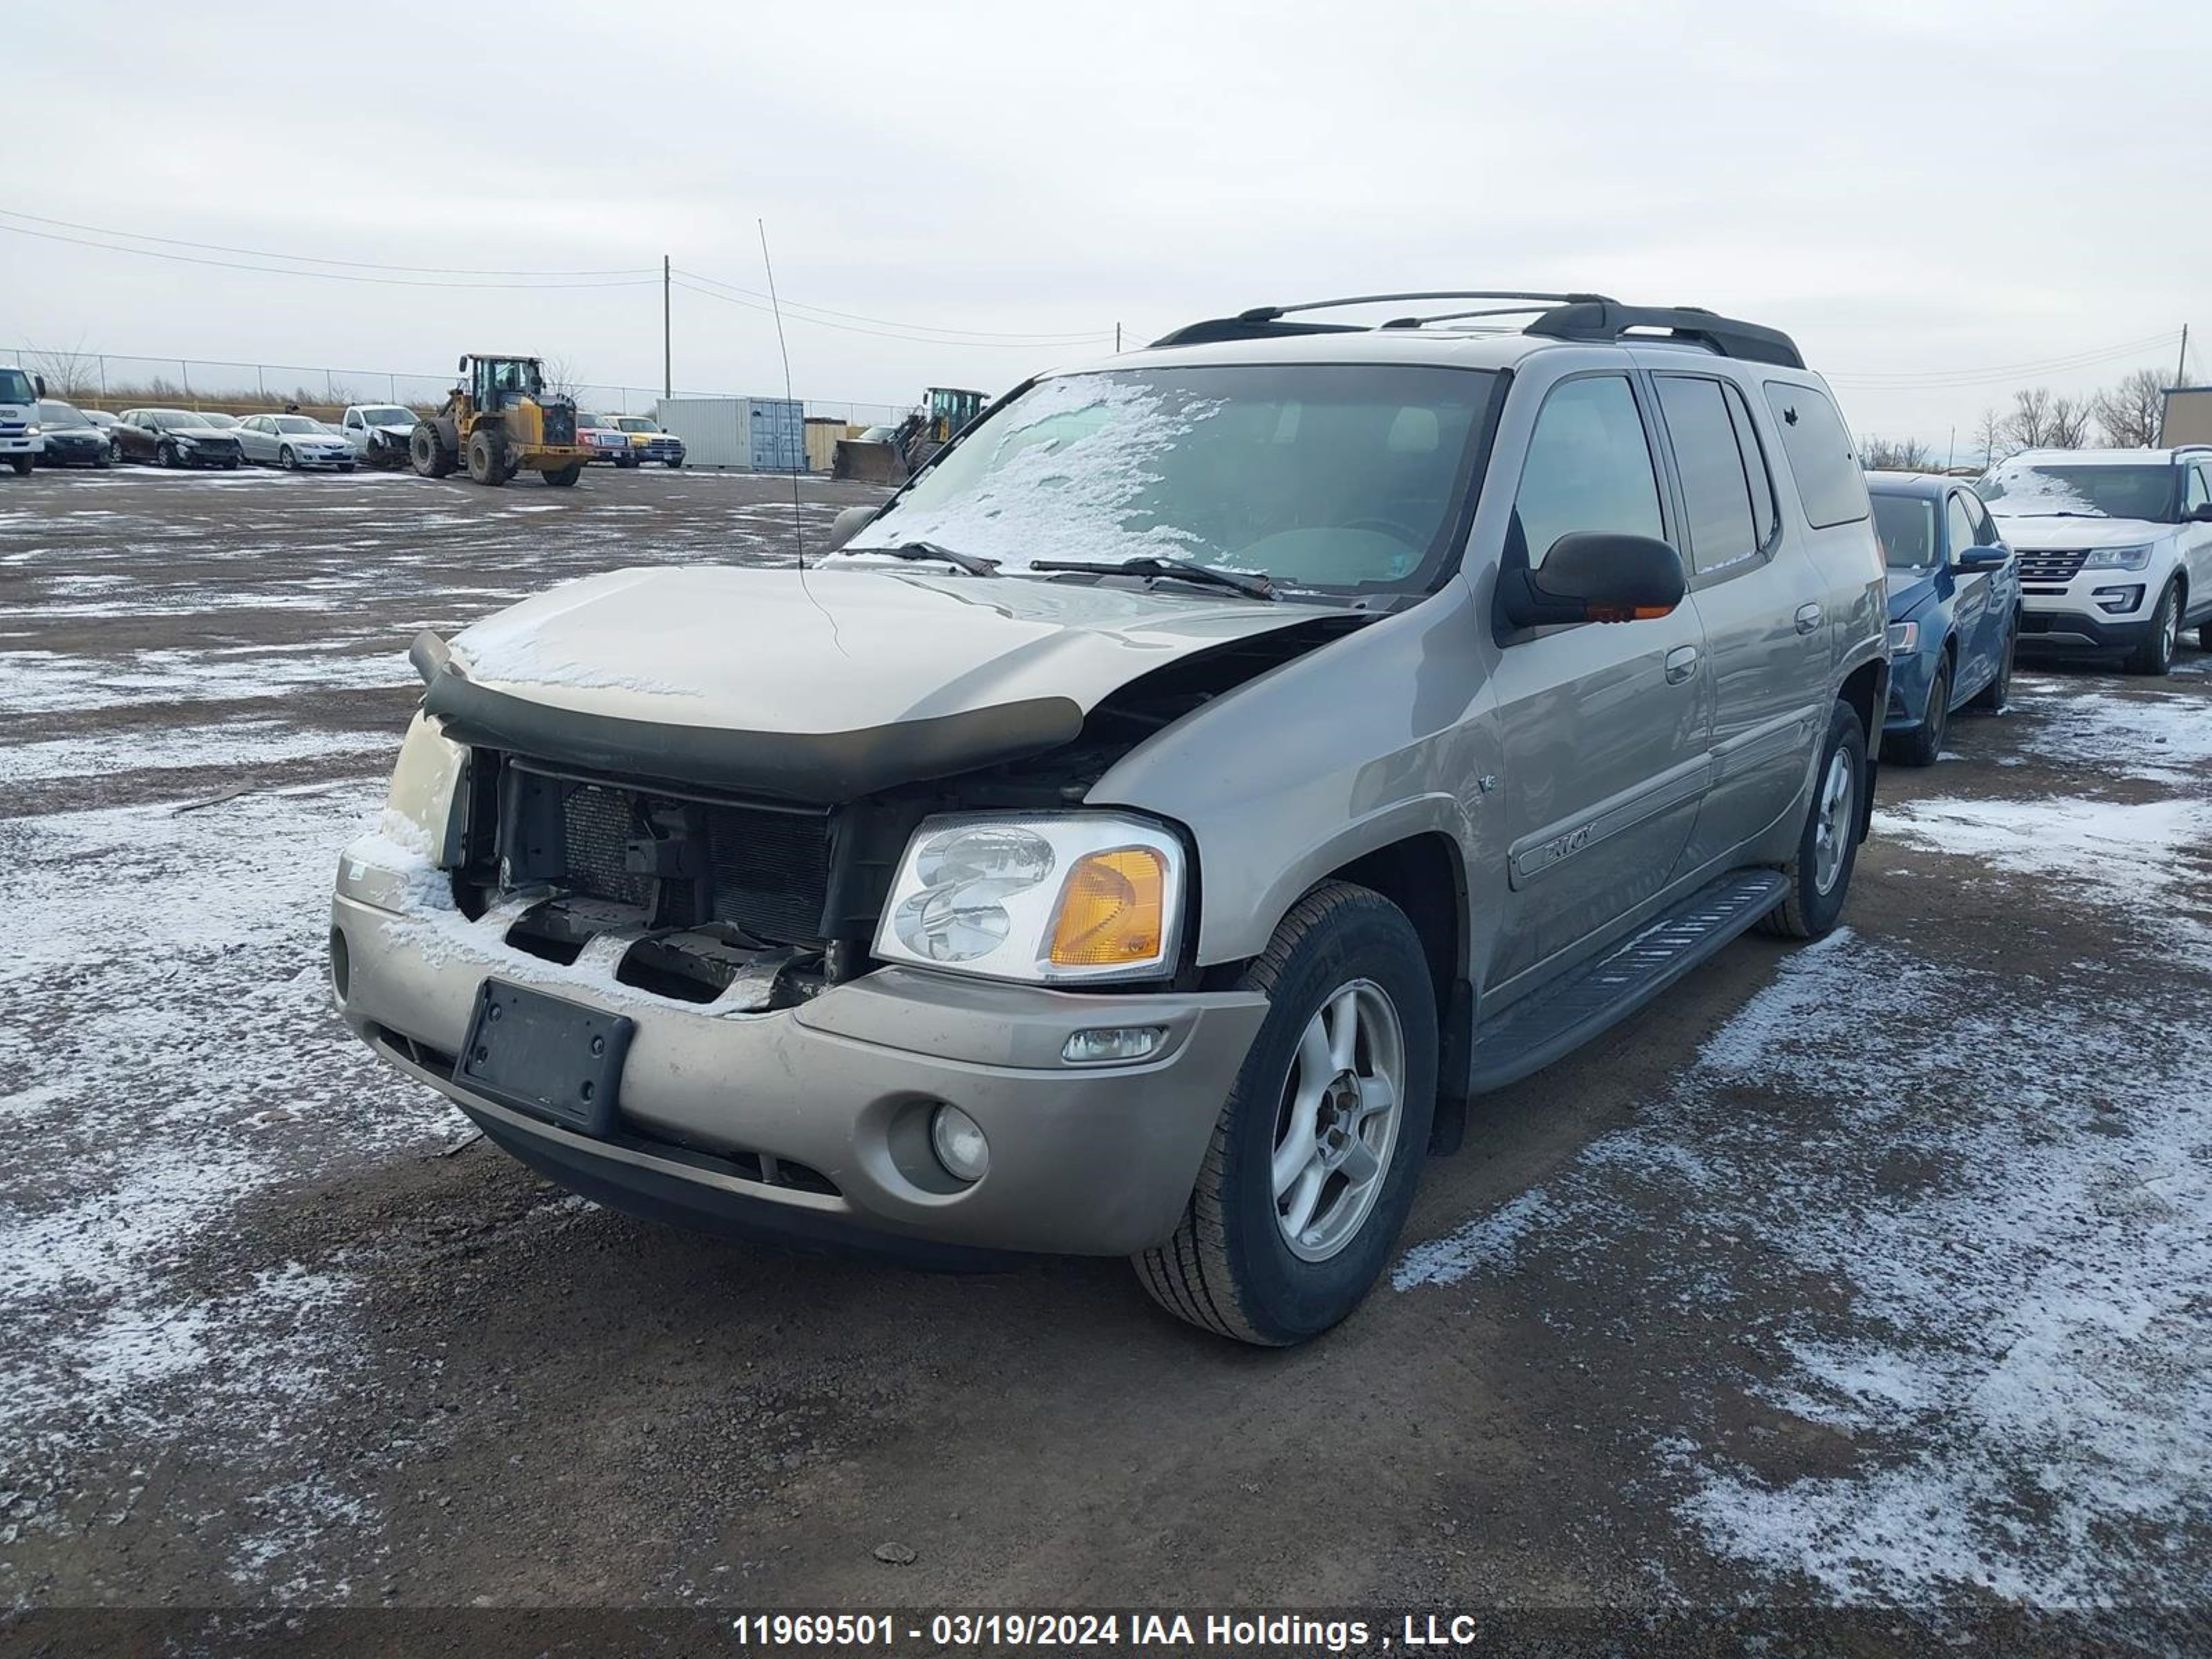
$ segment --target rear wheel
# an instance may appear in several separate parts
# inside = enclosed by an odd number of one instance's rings
[[[1938,665],[1930,688],[1923,721],[1906,734],[1899,747],[1898,758],[1905,764],[1917,767],[1931,766],[1940,757],[1942,740],[1947,732],[1951,685],[1951,668],[1948,659]]]
[[[453,469],[453,457],[445,447],[437,427],[426,421],[417,425],[410,435],[409,458],[416,471],[424,477],[441,478],[447,477]]]
[[[562,467],[543,470],[541,476],[547,485],[556,487],[567,487],[574,485],[583,471],[583,462],[572,462]]]
[[[2016,617],[2008,631],[1993,678],[1974,698],[1972,705],[1976,709],[1992,713],[2003,711],[2009,705],[2009,693],[2018,642],[2018,623]]]
[[[2178,585],[2170,580],[2161,593],[2146,639],[2126,658],[2125,667],[2130,673],[2162,677],[2170,672],[2179,635],[2180,598]]]
[[[1298,902],[1240,982],[1267,997],[1269,1010],[1221,1112],[1182,1221],[1167,1243],[1132,1259],[1141,1283],[1158,1303],[1181,1318],[1222,1335],[1263,1346],[1290,1346],[1321,1334],[1353,1310],[1385,1265],[1410,1207],[1428,1143],[1436,1083],[1437,1033],[1434,995],[1420,940],[1402,912],[1375,891],[1330,881]]]
[[[1789,895],[1759,923],[1762,932],[1803,939],[1819,939],[1833,929],[1844,907],[1860,844],[1860,824],[1868,780],[1867,748],[1863,727],[1854,708],[1840,700],[1834,704],[1796,856],[1783,869],[1790,884]]]

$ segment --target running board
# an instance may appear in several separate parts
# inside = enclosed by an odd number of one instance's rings
[[[1638,1010],[1693,968],[1730,943],[1782,902],[1790,889],[1787,877],[1772,870],[1740,870],[1710,883],[1675,909],[1590,965],[1521,1000],[1495,1018],[1478,1024],[1474,1033],[1469,1093],[1480,1093],[1506,1086],[1550,1064]]]

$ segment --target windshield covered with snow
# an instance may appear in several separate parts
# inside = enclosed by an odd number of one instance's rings
[[[1497,378],[1488,371],[1382,364],[1267,365],[1116,369],[1042,380],[975,428],[842,551],[846,556],[925,540],[1018,572],[1035,559],[1118,562],[1146,557],[1179,558],[1265,575],[1286,586],[1344,589],[1424,587],[1447,556],[1483,414]]]
[[[2003,465],[1978,482],[1977,489],[1996,514],[2006,516],[2074,516],[2169,522],[2177,521],[2176,469],[2163,464],[2074,464],[2036,463]]]
[[[1926,496],[1889,495],[1875,492],[1871,495],[1877,534],[1883,548],[1887,564],[1890,569],[1917,569],[1931,566],[1937,561],[1935,502]]]
[[[362,416],[368,424],[380,426],[386,425],[412,424],[416,418],[411,410],[397,406],[374,406],[363,408],[361,411]]]

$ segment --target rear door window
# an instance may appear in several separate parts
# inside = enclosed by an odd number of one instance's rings
[[[1757,556],[1764,542],[1754,512],[1751,477],[1719,380],[1667,375],[1656,378],[1659,399],[1680,481],[1692,567],[1699,574],[1745,562]]]
[[[1575,532],[1607,532],[1660,538],[1664,531],[1650,447],[1630,382],[1624,375],[1591,375],[1564,382],[1549,393],[1535,422],[1515,501],[1515,523],[1525,540],[1528,566],[1537,568],[1559,538]]]
[[[1825,528],[1866,519],[1870,509],[1860,462],[1833,403],[1818,389],[1797,384],[1771,380],[1765,383],[1765,396],[1780,434],[1788,467],[1796,486],[1808,522],[1814,528]]]

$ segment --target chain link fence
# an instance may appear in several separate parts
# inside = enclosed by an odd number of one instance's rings
[[[46,378],[50,393],[82,407],[112,410],[152,405],[245,413],[295,406],[315,418],[334,419],[350,404],[390,403],[426,411],[441,405],[456,380],[454,373],[425,374],[338,368],[144,357],[26,346],[15,359],[21,368]],[[556,389],[574,397],[580,409],[594,414],[650,414],[662,393],[655,388],[556,382]],[[858,427],[897,422],[910,411],[903,406],[858,401],[805,398],[807,419],[839,421]],[[677,397],[775,397],[781,392],[678,390]]]

